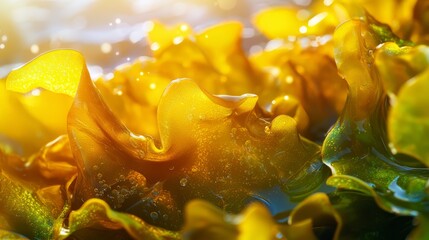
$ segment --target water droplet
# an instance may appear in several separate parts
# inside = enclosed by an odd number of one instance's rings
[[[175,169],[175,166],[170,166],[169,169],[171,171]]]
[[[197,172],[198,168],[195,166],[194,165],[191,169],[192,172]]]
[[[389,143],[388,145],[392,153],[393,154],[397,154],[398,151],[397,150],[393,143]]]
[[[118,96],[122,96],[123,95],[122,86],[120,86],[113,89],[113,94]]]
[[[116,18],[115,21],[116,24],[119,24],[123,21],[119,18]]]
[[[151,211],[150,216],[152,219],[153,220],[155,221],[158,220],[159,215],[158,214],[157,212],[152,212]]]
[[[0,44],[0,49],[4,49],[5,48],[5,44],[1,43],[3,44]]]
[[[98,173],[97,176],[98,179],[100,179],[104,176],[100,173]]]
[[[248,152],[252,151],[252,145],[250,140],[246,140],[244,146],[247,152],[248,150]]]
[[[235,138],[236,137],[237,129],[236,128],[232,128],[231,130],[231,134],[230,134],[232,138]]]
[[[267,135],[270,134],[270,127],[269,126],[265,126],[264,131]]]
[[[190,121],[192,121],[194,117],[192,113],[191,113],[187,115],[187,119]]]
[[[145,151],[141,150],[138,150],[137,153],[139,158],[143,159],[143,157],[144,159],[146,154]]]
[[[99,166],[97,165],[95,165],[92,167],[94,171],[98,171],[99,170]]]
[[[1,39],[3,42],[7,42],[8,38],[7,35],[3,35],[1,38]]]
[[[125,196],[128,195],[129,191],[127,189],[123,188],[122,188],[120,193]]]
[[[138,141],[134,138],[130,138],[130,145],[134,148],[139,148],[139,146]]]
[[[183,187],[187,186],[186,185],[188,180],[186,178],[182,178],[180,181],[180,185]]]

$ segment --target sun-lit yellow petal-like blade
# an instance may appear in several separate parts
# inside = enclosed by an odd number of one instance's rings
[[[81,78],[82,72],[86,68],[84,59],[81,53],[73,50],[56,50],[42,55],[18,69],[13,71],[8,75],[6,87],[10,90],[23,93],[27,93],[36,88],[40,87],[53,92],[65,94],[73,97],[75,94]]]

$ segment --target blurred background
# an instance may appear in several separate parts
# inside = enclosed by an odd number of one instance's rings
[[[304,6],[309,5],[311,0],[209,0],[124,0],[120,1],[106,0],[0,0],[0,77],[5,76],[11,69],[20,65],[49,50],[61,48],[71,48],[82,52],[91,68],[91,75],[112,70],[115,66],[133,60],[139,56],[151,54],[145,38],[152,25],[151,20],[158,20],[168,25],[172,25],[185,22],[191,25],[196,32],[219,22],[230,20],[238,20],[243,23],[245,27],[243,31],[244,47],[247,51],[264,38],[252,29],[251,18],[256,12],[269,6],[292,4]]]

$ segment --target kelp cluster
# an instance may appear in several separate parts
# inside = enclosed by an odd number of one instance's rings
[[[255,27],[270,40],[264,50],[248,56],[241,46],[242,25],[238,22],[222,23],[197,33],[184,23],[170,28],[155,22],[147,37],[154,56],[138,58],[134,63],[118,67],[110,78],[91,79],[83,55],[73,50],[56,50],[44,54],[9,74],[0,84],[0,237],[11,239],[183,239],[405,239],[429,239],[429,150],[426,137],[429,133],[427,102],[429,90],[428,3],[423,0],[389,1],[340,1],[314,1],[304,9],[293,7],[275,7],[261,11],[254,18]]]

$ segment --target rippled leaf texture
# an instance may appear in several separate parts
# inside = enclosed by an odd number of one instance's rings
[[[10,82],[19,81],[17,76],[13,77],[8,77],[7,82],[0,79],[0,109],[1,113],[0,124],[0,140],[1,138],[0,148],[9,153],[14,153],[24,156],[28,156],[35,152],[47,143],[53,140],[62,134],[66,134],[66,122],[67,114],[72,102],[72,98],[64,95],[54,93],[40,89],[24,94],[13,92],[6,89],[6,84]],[[18,84],[10,89],[15,91],[20,85]]]
[[[413,31],[412,38],[414,41],[426,44],[429,44],[429,22],[427,16],[427,15],[429,11],[429,4],[427,1],[423,0],[417,0],[414,6],[413,13]]]
[[[374,1],[364,0],[353,1],[361,6],[363,6],[372,16],[376,16],[377,20],[381,22],[389,25],[394,33],[404,39],[409,39],[412,28],[412,24],[413,12],[416,4],[416,0],[392,1],[386,1],[378,0]],[[351,1],[343,1],[346,2],[353,2]],[[382,9],[382,11],[379,10]]]
[[[390,138],[397,151],[411,155],[418,159],[427,166],[429,166],[429,144],[427,140],[427,137],[429,133],[429,111],[427,107],[429,100],[428,92],[429,90],[429,70],[425,70],[424,72],[416,76],[408,82],[399,90],[396,101],[393,105],[390,113],[388,125],[389,128]]]
[[[396,43],[388,42],[382,45],[376,52],[375,59],[378,72],[385,88],[388,93],[396,95],[403,84],[418,74],[424,71],[429,62],[429,48],[423,45],[419,45],[414,47],[408,46],[399,47]]]
[[[341,218],[338,212],[334,208],[331,204],[329,199],[327,195],[323,193],[316,193],[307,198],[300,202],[298,206],[294,208],[289,218],[288,222],[292,227],[296,224],[302,223],[310,219],[312,223],[313,229],[324,228],[331,227],[329,228],[336,229],[332,237],[334,239],[338,239],[343,223]],[[302,236],[294,236],[298,239],[303,239]],[[288,234],[286,236],[289,240]]]
[[[96,81],[96,85],[109,107],[126,126],[135,133],[159,137],[156,127],[156,108],[161,95],[168,84],[174,79],[186,77],[193,79],[197,84],[210,93],[215,94],[233,94],[254,93],[261,97],[258,104],[274,116],[285,114],[294,117],[297,121],[300,133],[305,133],[309,125],[313,128],[305,135],[312,138],[317,132],[322,137],[344,104],[346,86],[335,73],[333,61],[327,56],[318,56],[322,52],[328,55],[328,47],[322,46],[307,50],[299,51],[280,51],[275,57],[271,57],[272,53],[268,52],[259,57],[252,57],[252,63],[248,60],[241,46],[241,38],[242,24],[235,22],[227,22],[209,28],[199,33],[193,33],[186,24],[170,28],[156,22],[153,29],[149,34],[149,43],[156,46],[161,45],[160,49],[154,51],[154,58],[140,58],[132,64],[122,66],[116,69],[112,78],[107,81],[100,79]],[[323,67],[316,69],[309,59],[316,59]],[[282,72],[278,75],[273,71],[266,71],[267,67]],[[325,67],[334,71],[319,71]],[[304,56],[302,60],[297,56]],[[143,120],[146,124],[140,124]]]
[[[99,199],[89,199],[80,209],[70,212],[68,233],[71,234],[80,229],[91,228],[118,229],[123,228],[135,239],[180,239],[179,233],[168,231],[163,229],[148,225],[140,219],[133,215],[119,212],[112,210],[107,203]]]
[[[15,233],[8,231],[4,230],[0,230],[0,237],[1,239],[18,240],[26,240],[29,239],[25,237],[16,233]]]
[[[189,203],[186,208],[186,224],[183,231],[185,235],[194,240],[201,239],[238,239],[242,240],[251,239],[318,239],[313,232],[313,228],[327,224],[332,225],[336,232],[337,238],[341,227],[341,220],[338,214],[331,204],[326,194],[322,193],[318,193],[308,197],[297,206],[292,212],[289,219],[289,224],[278,224],[274,222],[270,214],[264,206],[259,203],[252,203],[242,212],[238,215],[227,214],[209,203],[200,200],[196,200]],[[332,219],[334,221],[325,221]]]
[[[429,86],[427,83],[428,76],[429,48],[424,45],[400,47],[394,43],[385,43],[378,51],[376,57],[377,68],[379,69],[385,87],[390,94],[393,101],[391,110],[388,119],[388,132],[391,143],[394,150],[414,157],[427,165],[429,164],[426,141],[424,141],[428,128],[425,120],[428,114],[425,107],[427,100],[426,93]]]
[[[263,205],[259,203],[252,203],[239,214],[235,215],[226,213],[207,202],[199,200],[192,201],[187,205],[185,215],[186,222],[183,232],[186,237],[193,240],[204,239],[388,239],[405,237],[411,228],[411,219],[397,216],[383,211],[376,205],[372,198],[357,192],[340,191],[327,195],[323,193],[316,193],[306,198],[290,213],[288,224],[281,224],[275,223]]]
[[[337,191],[328,195],[321,193],[313,194],[302,201],[289,215],[289,220],[288,224],[275,223],[263,205],[259,203],[252,203],[239,214],[227,214],[220,209],[207,202],[199,200],[192,201],[187,205],[185,215],[186,222],[183,232],[186,237],[193,240],[204,239],[389,239],[396,238],[401,239],[406,237],[412,227],[412,219],[408,217],[401,217],[386,212],[380,209],[371,197],[352,191]]]
[[[63,184],[69,181],[77,172],[76,162],[73,158],[72,151],[69,144],[69,138],[65,135],[61,135],[56,139],[52,141],[47,144],[36,153],[31,156],[26,162],[26,168],[30,170],[32,168],[40,174],[42,178],[49,180],[50,184],[54,183]]]
[[[320,35],[332,33],[339,21],[338,16],[334,11],[321,3],[321,1],[315,1],[309,9],[300,9],[296,7],[277,7],[269,8],[258,13],[254,18],[254,23],[257,29],[267,37],[272,39],[279,38],[283,38],[285,39],[291,36],[304,35]],[[338,8],[337,11],[345,11],[342,9]]]
[[[199,33],[193,33],[189,26],[184,24],[179,25],[169,28],[159,23],[155,23],[153,29],[148,34],[149,43],[152,47],[156,61],[156,65],[151,74],[159,75],[170,80],[181,78],[192,78],[201,86],[209,92],[213,94],[222,94],[237,95],[247,93],[257,93],[259,79],[257,71],[252,68],[241,46],[241,33],[243,28],[241,23],[237,22],[227,22],[210,27]]]
[[[259,204],[250,205],[239,215],[228,215],[220,209],[207,202],[199,200],[195,200],[187,204],[185,218],[186,224],[184,228],[184,235],[191,239],[244,239],[271,239],[279,232],[270,214],[266,208]]]
[[[291,50],[286,47],[254,56],[251,65],[241,49],[241,24],[232,22],[210,28],[195,35],[187,24],[170,29],[156,23],[149,37],[155,58],[143,58],[130,65],[117,68],[112,79],[91,81],[83,59],[79,53],[65,50],[46,54],[9,75],[7,82],[0,81],[0,110],[9,117],[0,119],[4,155],[1,167],[1,203],[5,206],[0,215],[1,228],[23,233],[32,238],[47,238],[58,234],[58,217],[68,209],[74,175],[78,172],[73,204],[78,210],[72,213],[69,224],[73,234],[87,236],[92,231],[113,231],[124,228],[134,237],[159,238],[158,233],[178,237],[175,233],[152,227],[136,217],[124,212],[131,212],[148,223],[172,229],[180,229],[183,206],[192,198],[203,198],[229,212],[236,212],[266,189],[280,188],[292,198],[300,199],[319,186],[324,177],[318,146],[298,135],[296,127],[301,132],[320,123],[324,124],[322,136],[343,105],[346,86],[339,81],[329,50],[329,38],[298,39],[299,44],[312,46]],[[347,14],[365,19],[368,23],[356,21],[342,25],[336,33],[336,60],[341,74],[349,82],[350,94],[343,116],[327,137],[323,149],[324,160],[331,168],[335,176],[329,179],[328,184],[369,194],[386,210],[420,217],[420,225],[411,237],[424,239],[428,197],[424,190],[428,175],[428,170],[405,166],[404,155],[393,155],[386,146],[384,123],[388,106],[379,76],[387,90],[398,95],[389,119],[389,132],[397,150],[407,153],[427,164],[424,141],[426,113],[422,107],[426,101],[422,93],[427,87],[423,80],[428,78],[421,61],[424,48],[398,47],[408,43],[393,35],[387,26],[378,23],[359,8]],[[289,227],[274,224],[269,212],[261,206],[253,205],[240,215],[225,214],[213,206],[196,202],[188,212],[193,237],[206,239],[215,233],[224,238],[266,238],[311,239],[324,234],[338,238],[356,236],[358,232],[340,230],[343,225],[350,229],[357,223],[366,234],[361,237],[383,236],[383,231],[374,230],[353,217],[364,219],[357,211],[359,207],[356,199],[345,197],[331,205],[325,195],[314,195],[301,203],[291,214]],[[315,11],[293,23],[293,35],[329,34],[340,19],[333,19],[347,13],[337,7],[337,12]],[[272,27],[271,37],[288,38],[276,21],[276,10],[289,20],[295,16],[286,9],[276,9],[268,17],[271,26],[259,18],[264,29]],[[69,135],[58,138],[28,158],[19,157],[11,153],[28,155],[65,131],[65,118],[76,94],[69,116]],[[417,1],[415,17],[423,17],[426,10],[422,1]],[[260,95],[223,96],[211,94],[242,94],[249,92]],[[403,76],[390,71],[398,66],[405,70]],[[404,13],[409,11],[412,1],[403,1]],[[27,135],[35,135],[38,141],[30,142]],[[9,127],[19,122],[20,132]],[[383,45],[377,51],[376,46],[387,41],[395,41]],[[23,229],[18,223],[28,223],[30,227]],[[178,77],[189,77],[194,80],[183,79],[170,82]],[[346,215],[349,202],[354,210]],[[33,179],[31,183],[24,180],[24,175]],[[374,51],[377,62],[378,73],[374,65]],[[411,93],[418,93],[419,98],[411,98]],[[45,114],[47,101],[51,110]],[[26,211],[15,208],[26,205]],[[11,94],[7,89],[20,92]],[[37,216],[27,210],[39,212]]]
[[[72,103],[72,99],[68,96],[74,96],[79,81],[78,80],[82,70],[82,66],[77,66],[74,63],[78,54],[71,51],[65,56],[59,56],[51,52],[43,55],[36,60],[30,62],[17,70],[12,71],[7,77],[6,81],[0,81],[0,108],[2,115],[0,119],[0,125],[1,137],[6,144],[1,144],[6,151],[28,156],[36,151],[47,143],[53,140],[62,134],[66,134],[67,124],[66,120],[68,112]],[[66,57],[70,61],[61,61],[61,57]],[[56,62],[56,66],[51,66],[51,62]]]
[[[253,111],[257,98],[253,96],[234,97],[228,100],[208,95],[199,89],[196,84],[188,80],[175,81],[167,89],[159,104],[158,111],[158,123],[161,139],[156,143],[148,137],[138,137],[129,132],[103,105],[90,80],[83,79],[70,115],[70,133],[74,138],[74,148],[81,164],[88,170],[82,172],[81,193],[84,199],[91,197],[100,197],[119,208],[125,200],[146,204],[146,182],[151,186],[158,181],[167,180],[161,188],[161,196],[154,205],[165,207],[167,212],[158,207],[157,213],[160,217],[160,224],[172,224],[163,219],[166,213],[169,217],[169,221],[175,221],[174,212],[181,208],[174,202],[185,203],[187,198],[199,197],[216,199],[220,196],[243,198],[248,196],[250,190],[280,184],[280,179],[287,179],[312,162],[318,151],[318,147],[306,142],[302,142],[296,132],[293,120],[285,116],[277,117],[271,124],[257,119]],[[250,121],[248,128],[239,122],[240,117],[243,122]],[[90,142],[94,147],[89,151],[84,146]],[[287,156],[301,156],[302,161]],[[275,172],[273,176],[265,176],[266,172]],[[150,217],[147,211],[146,218]]]
[[[356,191],[338,190],[329,194],[329,201],[337,213],[336,218],[341,220],[341,229],[336,229],[338,233],[338,239],[405,239],[408,235],[414,226],[412,217],[399,216],[396,214],[389,213],[379,208],[373,197],[367,195]],[[319,221],[322,225],[314,228],[315,231],[320,239],[331,239],[331,235],[333,219],[329,220],[325,215],[324,221]]]
[[[60,55],[53,51],[42,55],[32,61],[31,61],[17,71],[12,71],[8,76],[7,85],[7,89],[23,93],[29,92],[32,90],[40,87],[51,91],[52,92],[65,94],[73,97],[77,89],[80,77],[80,76],[85,68],[84,65],[78,64],[81,60],[81,54],[75,51],[65,51]],[[67,62],[62,58],[67,57]]]
[[[156,113],[159,100],[164,90],[172,80],[180,78],[191,78],[207,91],[213,94],[230,94],[257,93],[260,87],[259,82],[260,77],[258,71],[252,68],[241,46],[241,39],[242,25],[237,22],[229,22],[216,25],[198,33],[194,33],[189,25],[183,24],[172,27],[168,27],[158,22],[154,22],[153,28],[148,34],[149,43],[152,47],[154,58],[144,57],[138,59],[133,63],[120,66],[114,71],[112,79],[97,79],[96,84],[108,106],[123,123],[134,133],[148,135],[158,138],[157,121]]]
[[[79,78],[79,86],[71,109],[68,116],[69,141],[78,171],[73,204],[76,208],[86,200],[96,197],[103,199],[115,209],[126,211],[134,211],[145,220],[165,227],[178,228],[181,221],[181,210],[186,202],[193,198],[202,198],[210,200],[227,209],[240,209],[254,192],[263,189],[278,186],[289,192],[300,191],[307,194],[323,180],[322,167],[319,160],[319,146],[297,135],[295,120],[283,114],[271,120],[256,106],[257,97],[251,94],[239,96],[217,96],[209,94],[202,90],[192,80],[178,80],[171,83],[165,91],[158,106],[158,117],[159,139],[132,133],[113,113],[105,103],[89,76],[83,58],[80,54],[70,65],[70,71],[79,71],[81,75],[71,75]],[[38,59],[46,65],[56,65],[60,58],[66,61],[69,55],[75,56],[76,52],[68,50],[60,50],[49,54],[58,55],[55,62],[45,62],[47,58]],[[32,71],[32,64],[24,67],[24,71]],[[55,84],[62,84],[62,80]]]
[[[193,200],[188,203],[185,209],[185,226],[181,232],[173,232],[148,225],[133,215],[114,211],[103,201],[98,199],[90,199],[78,210],[71,212],[69,222],[69,234],[73,237],[75,230],[84,230],[90,228],[95,228],[109,230],[124,228],[134,239],[178,239],[182,237],[189,239],[271,239],[318,239],[313,232],[319,228],[328,227],[334,229],[336,239],[342,228],[342,219],[331,203],[327,195],[323,193],[318,193],[304,199],[291,214],[289,224],[279,224],[275,223],[269,211],[261,203],[252,203],[239,214],[228,214],[210,203],[202,200]],[[335,199],[337,205],[347,204],[346,200],[355,200],[348,195],[340,195],[344,197]],[[87,236],[91,233],[86,232]]]
[[[389,25],[394,33],[403,39],[412,40],[415,42],[424,43],[428,43],[428,22],[426,16],[429,6],[426,0],[405,0],[401,1],[393,0],[389,1],[375,0],[338,0],[334,1],[312,1],[304,8],[294,6],[284,7],[275,7],[264,10],[257,14],[254,20],[256,26],[263,34],[272,39],[277,38],[287,38],[291,36],[302,35],[316,35],[331,34],[335,27],[347,20],[351,19],[364,18],[367,11],[370,15],[375,16],[381,22]]]
[[[418,225],[413,231],[410,235],[409,238],[411,240],[421,240],[428,239],[429,237],[429,221],[428,216],[419,216],[417,219],[417,223]]]
[[[10,159],[0,151],[0,217],[5,219],[9,229],[35,239],[49,239],[52,235],[55,218],[58,216],[54,209],[53,212],[35,193],[38,188],[37,184],[33,184],[27,180],[25,177],[17,175],[7,164]],[[61,196],[60,192],[56,193]]]
[[[298,45],[291,49],[285,48],[280,48],[269,51],[265,51],[251,57],[252,63],[259,68],[263,69],[267,74],[264,89],[260,94],[261,104],[267,107],[273,115],[286,114],[292,116],[296,119],[300,132],[312,139],[322,140],[327,131],[337,118],[344,105],[347,93],[347,85],[345,81],[339,77],[336,71],[335,63],[331,56],[331,53],[327,54],[323,48],[328,47],[325,45],[304,48]]]
[[[386,95],[383,90],[379,76],[374,64],[373,52],[383,37],[379,37],[372,29],[371,25],[363,21],[357,20],[352,20],[340,26],[334,34],[335,50],[335,58],[340,73],[348,82],[350,91],[343,114],[326,138],[323,147],[323,160],[332,170],[334,176],[328,179],[328,184],[372,194],[383,208],[393,212],[410,215],[418,215],[418,212],[428,212],[427,204],[429,198],[425,190],[425,185],[429,175],[428,170],[409,167],[401,165],[401,160],[399,156],[393,156],[386,144],[385,124],[387,107],[386,102]]]
[[[349,17],[349,11],[353,7],[348,7],[343,3],[322,3],[322,1],[314,1],[304,9],[289,7],[274,7],[262,11],[255,16],[254,21],[257,28],[269,38],[273,39],[267,45],[265,50],[251,56],[252,63],[266,74],[263,83],[263,91],[257,94],[261,97],[261,104],[274,114],[282,113],[292,116],[297,120],[299,131],[304,135],[315,141],[322,141],[328,130],[336,120],[344,105],[347,92],[347,84],[336,73],[336,69],[332,54],[333,50],[331,40],[331,35],[337,25]]]
[[[43,147],[40,151],[27,158],[20,157],[15,155],[5,154],[0,151],[0,169],[1,173],[0,182],[0,228],[10,230],[24,235],[33,239],[50,239],[59,234],[59,230],[66,213],[68,209],[71,192],[70,187],[74,179],[76,172],[76,166],[71,156],[71,152],[67,137],[63,136]]]
[[[157,120],[156,113],[159,100],[166,86],[170,83],[171,79],[158,72],[159,69],[164,69],[163,65],[158,63],[154,58],[138,58],[134,63],[120,66],[114,70],[113,77],[109,79],[100,78],[95,81],[95,85],[100,92],[105,102],[115,115],[133,132],[137,134],[143,134],[152,136],[158,138]]]

